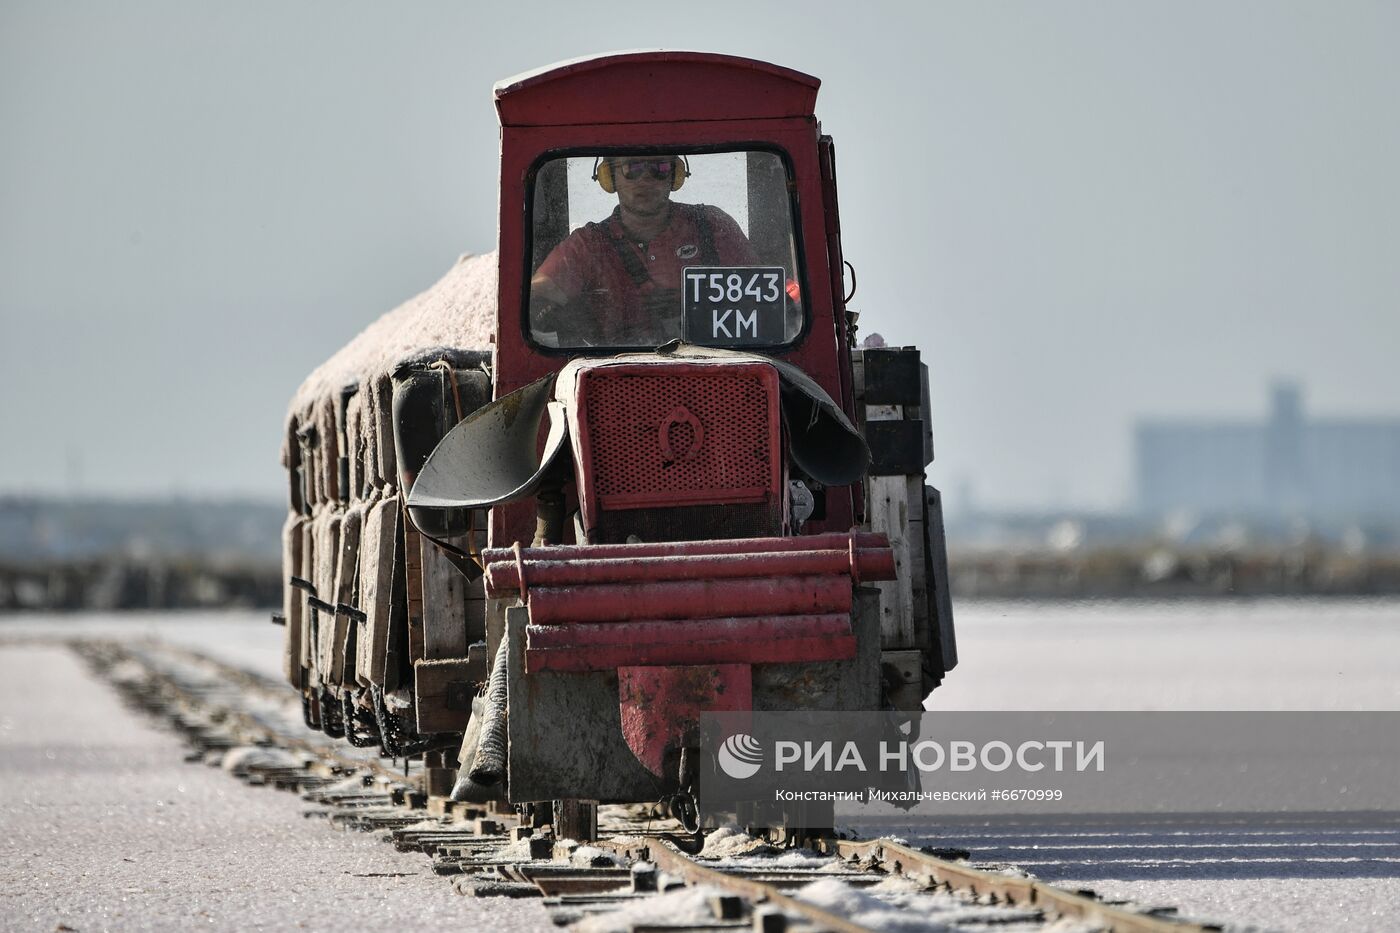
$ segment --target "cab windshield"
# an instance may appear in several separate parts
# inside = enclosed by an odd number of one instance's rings
[[[711,346],[776,346],[792,342],[803,329],[804,313],[787,171],[783,160],[773,152],[757,150],[695,154],[653,151],[570,156],[546,161],[534,175],[528,321],[531,337],[542,346],[564,348],[653,348],[676,338]]]

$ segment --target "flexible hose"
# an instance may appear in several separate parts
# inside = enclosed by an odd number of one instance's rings
[[[502,798],[502,790],[501,786],[489,787],[478,784],[470,778],[468,766],[475,760],[485,713],[485,697],[479,695],[473,699],[471,716],[464,734],[458,757],[459,761],[464,763],[464,767],[459,771],[450,798],[455,801],[478,803],[485,803]]]
[[[506,775],[507,763],[507,733],[506,729],[507,707],[507,679],[508,637],[503,637],[494,660],[489,677],[481,734],[476,753],[468,774],[473,782],[489,787],[500,783]]]

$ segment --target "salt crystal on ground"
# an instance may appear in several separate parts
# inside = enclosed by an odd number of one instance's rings
[[[714,916],[709,905],[710,898],[724,894],[720,889],[702,885],[674,890],[661,895],[633,902],[613,912],[588,916],[571,927],[577,933],[630,933],[635,927],[650,926],[700,926],[713,922]]]
[[[504,859],[514,859],[531,860],[530,838],[523,838],[514,841],[496,851],[496,857]]]
[[[580,845],[570,852],[569,859],[571,864],[582,867],[598,867],[600,863],[606,862],[619,867],[625,867],[626,861],[615,854],[593,846]]]
[[[255,746],[238,746],[228,750],[223,756],[221,767],[226,771],[237,774],[257,769],[288,768],[298,768],[304,766],[306,758],[280,749]]]
[[[936,933],[1007,921],[1006,909],[967,904],[950,895],[911,891],[907,884],[893,883],[868,889],[886,894],[884,898],[858,890],[833,877],[810,883],[795,894],[798,899],[871,929],[892,933]],[[1035,915],[1027,910],[1023,919],[1032,919]]]
[[[764,848],[771,848],[762,840],[749,835],[739,830],[737,826],[729,824],[715,830],[707,836],[700,855],[705,858],[719,859],[749,854]]]

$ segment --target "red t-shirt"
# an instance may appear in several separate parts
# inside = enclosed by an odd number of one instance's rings
[[[743,266],[757,264],[755,253],[736,221],[716,206],[673,203],[669,225],[645,245],[628,239],[617,208],[608,219],[581,227],[570,234],[542,262],[535,276],[547,278],[569,298],[570,321],[560,330],[561,344],[633,345],[656,344],[681,336],[680,290],[682,270],[688,266],[713,265]]]

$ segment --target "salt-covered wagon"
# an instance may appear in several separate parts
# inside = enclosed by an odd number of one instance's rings
[[[287,680],[303,695],[308,724],[394,756],[428,755],[430,792],[546,810],[549,801],[685,801],[696,787],[697,721],[706,710],[915,710],[956,662],[939,496],[924,480],[932,454],[926,369],[914,348],[860,348],[845,293],[833,146],[813,117],[818,80],[771,64],[718,55],[662,52],[611,55],[557,65],[496,86],[502,136],[498,251],[460,260],[437,285],[380,319],[310,376],[291,406],[284,447],[292,504],[285,530]]]

